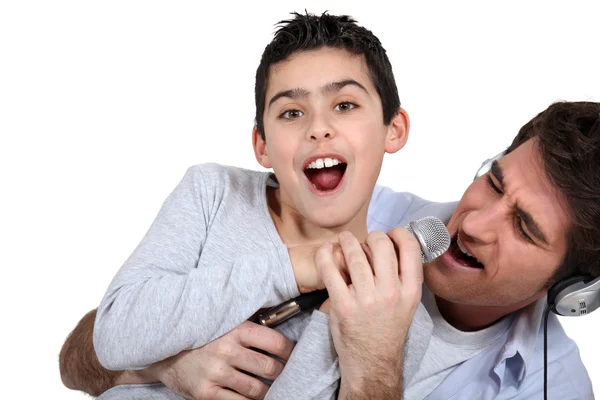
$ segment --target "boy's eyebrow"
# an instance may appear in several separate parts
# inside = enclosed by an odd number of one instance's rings
[[[367,90],[363,85],[356,81],[352,79],[347,79],[340,81],[332,82],[323,86],[320,90],[324,95],[328,95],[339,91],[346,86],[351,85],[358,87],[364,91],[368,94],[370,93]],[[310,97],[310,92],[305,89],[301,88],[297,88],[289,90],[281,91],[277,93],[271,98],[269,102],[268,107],[270,107],[274,102],[283,97],[287,97],[292,99],[305,98]]]
[[[305,98],[309,97],[310,93],[310,92],[305,89],[299,88],[289,90],[281,91],[277,93],[271,98],[269,102],[268,107],[270,107],[274,102],[283,97],[287,97],[292,99]]]
[[[328,95],[339,91],[346,86],[351,85],[358,87],[364,91],[368,94],[370,93],[367,90],[363,85],[356,81],[352,79],[346,79],[344,80],[330,83],[322,87],[321,91],[324,95]]]

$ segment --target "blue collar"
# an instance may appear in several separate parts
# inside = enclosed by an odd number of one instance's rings
[[[501,352],[494,368],[494,371],[500,380],[502,388],[508,385],[514,385],[518,388],[523,380],[526,376],[531,360],[535,350],[538,336],[542,322],[543,313],[545,308],[546,298],[544,297],[518,311],[508,334],[508,339]]]

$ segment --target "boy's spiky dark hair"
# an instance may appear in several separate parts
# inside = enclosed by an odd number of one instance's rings
[[[400,108],[400,102],[392,68],[386,53],[379,40],[372,32],[358,25],[352,17],[344,15],[340,16],[331,15],[325,12],[319,16],[310,13],[300,14],[295,12],[292,19],[284,20],[278,23],[275,35],[270,44],[266,46],[256,73],[255,92],[255,99],[256,109],[255,122],[260,135],[265,139],[263,118],[265,106],[270,67],[275,64],[286,59],[296,52],[314,50],[325,47],[343,49],[355,55],[360,55],[364,56],[372,81],[381,99],[383,111],[383,124],[388,125]]]

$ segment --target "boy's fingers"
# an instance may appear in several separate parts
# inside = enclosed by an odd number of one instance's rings
[[[333,303],[338,303],[345,301],[349,295],[349,293],[347,285],[336,266],[333,255],[333,246],[329,243],[325,243],[317,249],[316,259],[316,263],[321,275],[324,284],[329,293],[329,297]]]
[[[360,243],[355,236],[348,232],[344,232],[339,235],[339,242],[346,261],[353,287],[359,295],[362,294],[373,293],[374,285],[373,271],[369,263]]]

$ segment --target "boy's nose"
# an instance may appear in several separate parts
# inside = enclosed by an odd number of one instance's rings
[[[324,140],[331,139],[335,137],[334,131],[324,118],[318,116],[314,116],[311,122],[311,125],[307,131],[307,140],[312,141],[319,141]]]
[[[310,139],[312,141],[318,141],[324,139],[330,139],[332,138],[332,134],[328,132],[322,131],[324,132],[311,132]]]

